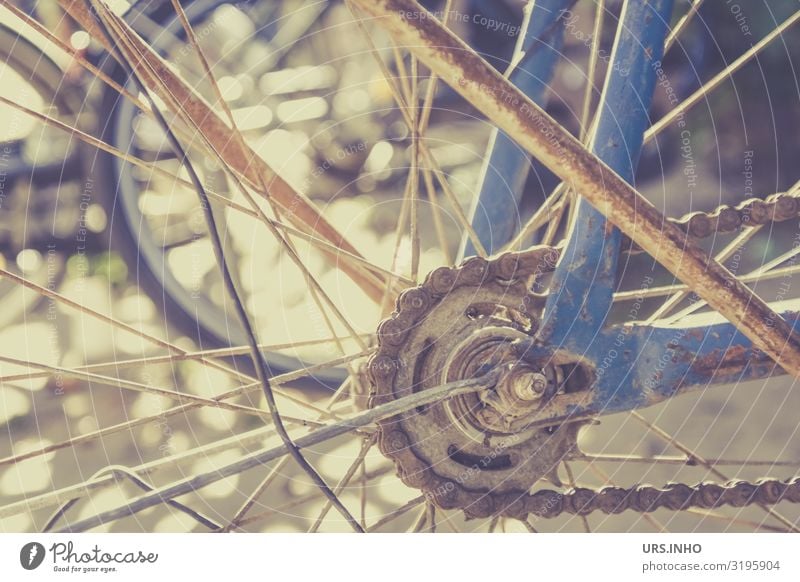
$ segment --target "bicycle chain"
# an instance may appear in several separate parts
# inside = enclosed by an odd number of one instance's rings
[[[678,226],[691,237],[697,239],[703,239],[715,234],[725,234],[733,232],[743,226],[750,227],[761,226],[800,217],[800,188],[792,191],[773,194],[764,199],[754,198],[746,200],[735,206],[727,205],[722,205],[710,212],[701,211],[690,213],[678,218],[667,218],[668,221]],[[624,246],[628,252],[641,253],[641,249],[626,238]]]
[[[661,488],[648,485],[638,485],[628,488],[611,486],[595,489],[577,487],[562,493],[552,489],[542,489],[535,492],[515,491],[502,493],[468,490],[456,480],[444,478],[415,452],[411,437],[403,430],[397,416],[379,421],[379,444],[382,453],[394,462],[399,476],[406,485],[422,490],[425,497],[443,509],[462,509],[468,518],[483,518],[499,515],[522,519],[530,515],[546,518],[556,517],[564,513],[583,515],[598,511],[608,514],[617,514],[629,509],[643,513],[663,508],[678,510],[690,508],[712,509],[724,506],[742,507],[753,504],[771,505],[783,501],[800,503],[800,475],[787,480],[763,479],[755,482],[733,481],[726,484],[702,483],[692,486],[679,483],[668,484]],[[420,286],[405,290],[398,298],[395,312],[380,324],[377,334],[378,348],[366,366],[372,385],[370,405],[374,406],[396,399],[394,380],[402,361],[403,345],[411,328],[424,320],[429,311],[457,287],[469,285],[476,288],[476,292],[491,279],[504,285],[517,284],[553,270],[559,255],[559,248],[540,246],[527,251],[506,253],[494,259],[470,258],[457,268],[442,267],[432,271]],[[747,204],[752,218],[754,205]],[[754,213],[763,216],[760,209]]]

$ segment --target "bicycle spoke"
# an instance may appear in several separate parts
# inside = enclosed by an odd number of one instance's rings
[[[129,470],[142,477],[147,476],[166,468],[170,468],[181,463],[206,458],[210,455],[235,448],[246,448],[252,445],[263,443],[265,439],[274,437],[274,431],[265,428],[261,428],[245,433],[219,440],[213,443],[143,464]],[[68,501],[114,485],[117,481],[113,474],[93,481],[87,481],[74,485],[34,496],[29,496],[19,501],[0,507],[0,518],[4,518],[22,513],[31,512],[62,504]]]
[[[250,347],[244,346],[213,349],[158,356],[146,356],[139,358],[92,363],[74,367],[77,371],[93,371],[113,369],[118,370],[150,365],[171,364],[183,361],[195,361],[205,358],[222,358],[247,354]],[[372,351],[363,351],[327,362],[317,364],[304,369],[273,377],[280,384],[287,382],[283,378],[296,379],[302,373],[312,373],[317,370],[336,366],[368,355]],[[341,336],[340,337],[276,344],[259,344],[260,350],[268,352],[277,352],[294,349],[300,347],[325,345],[348,338]],[[51,372],[25,372],[27,373],[0,376],[0,383],[4,383],[50,377]],[[370,338],[370,334],[361,336],[366,340]]]
[[[566,184],[562,181],[537,209],[515,237],[506,245],[502,248],[501,252],[507,252],[521,249],[532,236],[545,225],[554,220],[563,210],[563,206],[566,202],[565,200]]]
[[[477,234],[468,219],[455,194],[451,188],[447,178],[438,165],[428,148],[423,146],[422,152],[426,165],[425,172],[431,172],[435,176],[459,222],[475,247],[478,256],[487,258],[488,254]]]
[[[411,62],[411,92],[409,100],[411,119],[411,160],[409,172],[410,186],[409,194],[410,200],[410,228],[411,250],[411,271],[410,278],[417,283],[419,277],[420,245],[419,220],[419,196],[418,192],[419,184],[419,157],[420,129],[418,89],[419,82],[418,77],[418,62],[412,55]]]
[[[324,252],[336,253],[337,260],[342,259],[353,267],[373,279],[391,278],[404,286],[411,286],[411,280],[387,270],[365,259],[361,256],[335,246],[328,241],[294,228],[278,220],[274,220],[251,208],[247,208],[224,196],[209,190],[208,195],[215,201],[242,213],[261,220],[271,229],[278,229],[309,242]],[[0,95],[0,103],[7,105],[25,113],[51,126],[55,127],[100,150],[110,154],[128,163],[169,179],[173,183],[191,188],[190,182],[160,167],[157,163],[148,161],[124,152],[96,138],[45,114],[40,113],[12,100]],[[194,242],[198,237],[194,237],[187,242]]]
[[[677,40],[679,36],[691,22],[692,18],[696,15],[706,0],[693,0],[687,12],[676,24],[670,32],[666,39],[664,51],[666,53],[673,45]]]
[[[435,72],[431,71],[429,76],[422,108],[420,110],[420,116],[419,130],[420,134],[424,134],[428,127],[433,106],[433,102],[438,85],[439,77]],[[453,0],[446,0],[442,12],[442,22],[445,27],[449,27],[449,19],[451,12],[452,4]]]
[[[259,485],[250,495],[231,520],[226,529],[231,530],[235,528],[244,521],[245,517],[269,486],[278,476],[288,460],[288,457],[284,457],[273,467]],[[343,382],[340,386],[328,400],[327,404],[318,419],[321,419],[327,416],[333,407],[345,392],[346,382]],[[362,515],[361,525],[362,529],[366,529]]]
[[[614,297],[614,302],[635,300],[640,298],[644,299],[668,295],[689,290],[687,286],[681,284],[659,287],[654,287],[647,289],[618,292]],[[750,283],[769,280],[779,278],[789,277],[800,272],[800,264],[780,269],[773,269],[762,273],[757,270],[751,273],[740,276],[739,280],[744,283]]]
[[[48,288],[35,283],[4,269],[0,268],[0,275],[34,291],[40,295],[46,297],[82,313],[89,315],[116,328],[132,334],[159,347],[165,348],[174,353],[185,355],[187,351],[165,340],[160,339],[132,326],[107,315],[101,313],[81,303],[72,300]],[[245,381],[252,381],[253,378],[239,371],[217,362],[201,357],[196,360],[205,365],[219,370]]]
[[[431,205],[433,222],[439,246],[443,254],[445,266],[453,266],[453,260],[452,256],[444,229],[444,224],[442,218],[442,209],[439,204],[438,197],[431,172],[429,168],[423,166],[422,171],[423,182]]]
[[[262,521],[277,516],[286,515],[290,510],[305,504],[318,500],[320,496],[316,493],[310,493],[298,497],[279,506],[244,518],[237,524],[236,528],[241,529],[245,526]],[[366,475],[366,480],[369,482],[386,475],[392,471],[389,465],[371,472]],[[389,523],[401,515],[389,517],[384,523]],[[229,531],[229,525],[218,531]],[[364,528],[370,532],[372,528]]]
[[[372,447],[376,442],[376,437],[374,435],[366,438],[362,445],[361,450],[356,458],[347,470],[334,489],[335,495],[340,495],[349,484],[356,472],[363,463],[366,456]],[[314,533],[318,531],[328,513],[333,505],[329,501],[326,501],[315,521],[307,533]]]
[[[667,432],[648,420],[637,411],[633,411],[629,414],[635,419],[641,423],[657,436],[677,449],[689,457],[695,462],[701,464],[719,478],[728,481],[728,477],[712,465],[705,459],[697,454],[690,448],[683,444]],[[791,530],[800,533],[800,529],[788,519],[771,507],[759,503],[755,504],[768,514]]]
[[[361,464],[358,486],[359,490],[359,498],[360,520],[361,525],[365,532],[368,528],[367,523],[367,474],[366,459],[364,459]]]
[[[697,516],[699,520],[709,518],[724,521],[731,524],[741,525],[745,526],[749,529],[760,530],[771,532],[775,532],[786,533],[784,529],[762,523],[735,517],[725,515],[707,510],[693,509],[687,509],[686,513]]]
[[[594,462],[627,463],[664,464],[687,466],[696,466],[697,462],[692,456],[655,456],[647,457],[631,454],[589,454],[582,452],[572,459],[577,461]],[[705,458],[706,462],[711,466],[750,466],[787,467],[800,467],[800,461],[763,460],[714,458]]]
[[[598,91],[595,85],[596,69],[599,53],[599,44],[603,27],[605,11],[605,0],[598,0],[595,7],[595,12],[592,36],[592,40],[588,47],[589,53],[589,61],[586,76],[586,85],[583,97],[582,109],[580,121],[580,126],[579,139],[585,143],[589,134],[589,125],[591,105],[594,93]]]
[[[366,347],[355,330],[309,270],[292,247],[278,230],[269,221],[263,220],[269,230],[284,248],[294,264],[300,269],[310,286],[324,300],[327,305],[362,349]],[[223,167],[240,191],[250,204],[252,209],[262,217],[263,213],[249,193],[239,177],[224,157],[221,148],[217,148],[212,140],[208,139],[202,130],[201,126],[189,116],[185,115],[184,120],[197,131],[215,157],[221,162]],[[156,81],[157,86],[160,82],[165,92],[161,94],[167,101],[173,103],[173,111],[184,112],[185,108],[178,102],[172,88],[161,78],[156,69],[148,71]],[[246,152],[248,148],[234,122],[230,109],[226,109],[231,119],[233,137],[237,142],[240,151]],[[149,65],[142,50],[130,45],[129,50],[133,52],[139,63],[144,63],[145,70]],[[261,192],[272,205],[272,198],[268,196],[265,178],[262,174],[258,174],[257,185],[261,185]],[[124,41],[129,39],[129,31],[117,23],[117,30],[118,40]],[[207,67],[209,63],[201,56],[202,63]],[[209,69],[206,74],[213,80],[213,75]],[[114,23],[114,18],[110,16],[110,21]],[[221,99],[222,94],[216,87]],[[246,328],[250,325],[243,321]],[[183,160],[185,165],[188,160]]]
[[[416,507],[425,503],[425,496],[418,496],[380,519],[367,529],[368,532],[374,532],[379,530],[384,526],[389,523],[404,515]]]
[[[111,377],[93,373],[35,362],[2,356],[0,356],[0,362],[5,362],[16,366],[27,367],[46,371],[53,375],[84,380],[91,385],[93,383],[127,389],[132,391],[166,397],[179,402],[192,403],[244,413],[261,417],[265,415],[264,411],[250,407],[216,401],[202,397],[169,389],[115,377]]]
[[[421,533],[425,527],[428,522],[430,511],[431,502],[426,502],[423,506],[418,514],[417,518],[410,526],[407,531],[409,533]]]
[[[159,339],[120,321],[92,309],[80,303],[70,300],[56,292],[31,282],[10,272],[0,269],[0,274],[44,296],[96,318],[115,327],[131,333],[160,347],[164,347],[177,354],[178,359],[188,357],[189,352],[170,343]],[[195,355],[190,358],[205,365],[227,373],[242,381],[249,382],[253,380],[251,376],[209,359],[203,354]],[[370,352],[367,351],[335,360],[333,364],[328,363],[310,367],[300,373],[286,375],[290,379],[302,377],[316,370],[347,362],[363,357]],[[292,400],[304,406],[312,406],[277,390],[279,396]],[[225,356],[238,352],[234,348],[233,351],[216,351],[215,355]],[[58,373],[69,375],[73,370],[63,369]],[[86,373],[79,368],[74,371],[79,376]],[[52,370],[42,373],[49,376],[53,374]],[[26,379],[30,376],[22,374],[20,379]]]
[[[745,229],[741,232],[717,254],[716,260],[722,263],[725,261],[761,230],[764,225],[758,225]],[[648,318],[647,323],[652,323],[667,314],[689,295],[686,291],[674,295],[666,301]],[[776,259],[756,270],[740,278],[743,283],[747,280],[758,281],[760,275],[768,272],[774,267],[795,255],[794,250],[786,254],[786,258],[780,261]],[[670,320],[674,321],[689,314],[703,306],[706,302],[698,301]],[[799,181],[785,192],[789,193],[795,191],[800,185]]]
[[[800,11],[797,11],[733,62],[698,89],[693,94],[677,105],[667,114],[656,122],[645,132],[644,139],[645,144],[673,122],[684,115],[690,108],[705,98],[715,89],[742,67],[754,58],[772,42],[800,20]]]
[[[133,483],[140,489],[146,492],[152,491],[155,488],[126,467],[112,466],[101,470],[94,474],[89,480],[93,481],[102,477],[107,474],[112,474],[118,479],[123,476],[129,481]],[[211,530],[219,529],[220,526],[199,512],[192,509],[188,506],[173,499],[167,501],[167,504],[187,515],[202,525]],[[72,508],[81,498],[76,498],[67,502],[53,514],[42,529],[43,533],[51,530],[60,519],[64,517],[68,510]]]
[[[411,102],[412,89],[409,80],[410,77],[406,68],[404,59],[399,47],[395,44],[391,44],[391,48],[395,64],[398,71],[397,77],[404,98],[407,102]]]
[[[800,255],[800,247],[795,247],[790,250],[777,257],[751,272],[747,274],[741,279],[748,278],[757,282],[761,280],[765,274],[769,273],[776,267],[788,261],[795,261],[797,256]],[[691,314],[705,305],[703,301],[698,301],[670,317],[668,322],[673,323],[678,320]],[[793,267],[789,267],[791,270]]]
[[[94,76],[119,93],[139,106],[144,110],[148,108],[138,97],[134,95],[114,80],[106,73],[94,65],[84,56],[67,43],[63,41],[35,19],[16,6],[9,0],[0,0],[0,4],[23,22],[67,54],[81,66]]]
[[[439,509],[438,514],[442,516],[438,523],[443,524],[453,533],[464,533],[454,522],[454,518],[458,515],[453,513],[448,514],[446,511]]]
[[[402,245],[404,238],[404,233],[409,213],[409,198],[411,175],[406,178],[400,212],[398,218],[394,231],[394,242],[390,266],[391,271],[396,271],[401,270],[401,255]],[[393,307],[392,296],[387,288],[380,303],[380,311],[381,317],[384,317],[392,311]]]
[[[451,255],[445,233],[441,214],[442,210],[438,203],[438,197],[431,173],[428,167],[423,167],[422,172],[423,180],[431,207],[434,226],[441,251],[444,257],[445,265],[453,265],[453,259]],[[435,72],[431,72],[428,77],[428,82],[422,106],[419,113],[418,139],[424,138],[429,123],[439,79]],[[452,0],[446,0],[442,12],[444,25],[448,27],[448,22],[452,5]]]
[[[755,227],[743,231],[730,243],[721,251],[714,258],[722,264],[748,240],[757,233],[759,227]],[[654,313],[649,316],[646,323],[650,324],[662,318],[667,314],[689,295],[689,291],[676,294],[663,303]],[[696,303],[704,304],[701,301]]]
[[[313,283],[309,288],[310,294],[322,316],[325,324],[332,336],[336,337],[336,332],[325,308],[323,301],[348,331],[351,337],[364,350],[366,345],[338,307],[317,281],[301,260],[295,246],[289,237],[279,236],[276,228],[272,233],[280,243],[284,245],[307,281]],[[178,15],[196,54],[201,62],[206,77],[210,82],[214,90],[218,102],[224,110],[233,131],[234,136],[239,142],[240,148],[245,151],[247,146],[243,136],[236,123],[235,118],[223,96],[216,79],[187,18],[178,0],[172,0],[173,8]],[[262,175],[260,181],[262,194],[267,198],[277,219],[281,219],[280,211],[269,196],[267,187]],[[244,186],[239,184],[240,190],[250,204],[253,210],[260,213],[260,208]],[[345,351],[341,343],[336,343],[343,356]]]
[[[246,515],[258,501],[265,491],[274,481],[288,462],[288,458],[284,457],[270,470],[268,474],[259,484],[233,516],[227,526],[225,526],[225,531],[232,531],[238,528],[247,521]],[[313,492],[307,496],[309,500],[318,498],[317,492]]]

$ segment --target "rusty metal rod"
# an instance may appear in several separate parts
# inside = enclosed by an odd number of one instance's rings
[[[263,449],[247,455],[227,465],[215,468],[208,472],[192,475],[179,481],[154,490],[122,505],[70,524],[58,532],[81,532],[132,515],[173,498],[197,491],[201,488],[230,476],[281,458],[288,454],[287,448],[282,443],[267,449]],[[479,377],[455,381],[408,395],[372,408],[351,417],[315,430],[294,440],[297,446],[304,449],[315,446],[352,431],[419,407],[459,395],[473,393],[495,385],[502,372],[503,368],[496,368]]]
[[[667,221],[653,205],[590,152],[577,140],[419,4],[412,0],[352,0],[353,4],[375,20],[376,24],[390,33],[398,44],[413,54],[518,143],[591,203],[634,241],[729,320],[758,347],[794,376],[800,376],[800,344],[787,323],[731,273],[691,241],[681,229]],[[642,46],[643,51],[652,51],[654,47]]]
[[[295,189],[246,144],[236,138],[231,128],[212,105],[206,101],[176,73],[172,70],[167,62],[133,31],[129,29],[131,41],[137,52],[133,55],[122,46],[117,47],[129,60],[129,65],[140,74],[145,85],[169,107],[173,100],[180,105],[182,114],[217,148],[220,155],[245,183],[262,196],[270,196],[284,210],[283,215],[296,227],[306,232],[312,232],[329,243],[359,258],[364,258],[323,215],[305,195]],[[385,292],[385,279],[383,275],[336,260],[336,253],[324,250],[334,263],[356,283],[364,292],[376,301],[380,301]],[[58,0],[60,6],[106,49],[113,53],[109,40],[103,35],[84,0]],[[268,192],[264,193],[261,184],[266,184]]]

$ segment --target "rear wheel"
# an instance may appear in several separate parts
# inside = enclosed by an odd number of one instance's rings
[[[456,208],[426,202],[441,191],[426,188],[425,172],[435,170],[443,158],[424,154],[440,142],[420,129],[433,104],[413,107],[427,77],[418,64],[407,62],[411,75],[398,80],[381,59],[397,109],[413,129],[410,167],[398,164],[407,180],[388,250],[372,261],[385,282],[387,297],[405,287],[396,304],[388,300],[375,307],[341,277],[324,277],[331,272],[312,248],[299,245],[309,239],[293,230],[290,241],[300,246],[299,256],[315,258],[297,266],[303,281],[308,263],[356,330],[362,317],[371,317],[363,350],[353,336],[337,342],[337,313],[328,308],[327,368],[349,364],[348,382],[324,405],[282,391],[288,382],[317,372],[316,368],[271,377],[283,418],[295,439],[357,521],[372,530],[499,529],[606,530],[797,529],[800,480],[752,482],[767,473],[785,477],[800,466],[788,445],[796,430],[797,391],[780,380],[770,385],[770,397],[752,386],[671,399],[646,411],[550,425],[541,430],[527,425],[542,399],[557,390],[577,398],[593,381],[580,361],[514,357],[514,349],[536,334],[543,295],[529,292],[528,276],[540,278],[537,290],[545,291],[558,249],[545,247],[488,259],[474,258],[455,269],[450,251],[464,224]],[[103,407],[87,432],[56,433],[58,422],[43,426],[54,442],[44,442],[39,433],[33,447],[13,447],[0,464],[22,472],[32,465],[46,479],[26,482],[12,473],[1,485],[26,483],[2,515],[59,508],[52,520],[43,515],[39,525],[51,527],[142,529],[347,529],[353,525],[331,510],[332,505],[289,460],[258,397],[261,384],[216,362],[218,351],[191,352],[143,332],[140,336],[164,350],[123,361],[115,359],[65,371],[89,382],[137,391],[135,406]],[[703,306],[663,271],[656,272],[664,286],[641,288],[633,281],[614,298],[639,304],[612,314],[613,321],[674,325],[677,334],[686,310],[670,314],[685,301],[690,312]],[[193,200],[176,163],[166,159],[171,179],[152,212]],[[797,255],[797,246],[765,264],[755,245],[750,283],[774,279],[775,269]],[[64,473],[64,489],[50,490],[49,458],[59,455],[74,464],[79,456],[79,483]],[[771,242],[789,242],[751,225],[727,234],[735,251],[758,234]],[[234,190],[216,189],[217,201],[256,224]],[[110,438],[122,440],[128,452],[106,459],[83,447],[98,442],[107,455]],[[488,382],[482,374],[488,367],[506,371],[520,363],[528,382],[518,383],[512,373]],[[258,249],[257,260],[271,249],[260,235],[236,223],[237,232]],[[437,237],[436,219],[447,211],[458,226],[455,237]],[[561,229],[548,227],[569,215],[567,211],[546,217],[541,226],[546,240],[557,240]],[[291,276],[262,270],[257,273],[271,291]],[[359,389],[371,381],[373,410],[362,413]],[[206,178],[219,171],[206,154],[193,159]],[[748,480],[728,487],[703,484],[710,476]],[[291,328],[290,309],[276,300],[269,307]],[[302,159],[287,133],[278,133],[291,158]],[[126,326],[82,304],[85,313],[118,327]],[[440,250],[440,264],[425,256],[431,238]],[[637,482],[690,483],[657,489],[637,486]],[[441,190],[460,182],[457,172],[447,172]],[[162,153],[161,140],[139,154]],[[303,309],[315,309],[315,297],[302,298]],[[255,300],[246,306],[257,317],[261,304]],[[777,275],[798,276],[796,264]],[[264,341],[274,341],[271,330],[261,326]],[[39,376],[53,373],[26,362]],[[186,131],[185,121],[175,120],[176,133]],[[771,496],[764,505],[752,492]],[[721,241],[715,229],[709,248]],[[128,491],[118,487],[120,481],[135,485]],[[186,143],[199,138],[195,127]],[[205,509],[211,519],[188,506]],[[85,496],[92,502],[73,507]],[[421,227],[429,217],[435,228]],[[757,214],[770,217],[763,205]],[[230,253],[231,265],[241,254]]]

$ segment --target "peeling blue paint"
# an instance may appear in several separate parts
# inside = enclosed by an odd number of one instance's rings
[[[709,323],[706,315],[688,319],[684,327],[663,327],[647,325],[614,325],[603,329],[584,356],[584,361],[593,364],[596,378],[590,390],[585,392],[580,403],[557,407],[545,406],[536,422],[544,424],[563,421],[582,416],[594,416],[637,409],[653,405],[680,394],[709,388],[718,385],[766,378],[772,375],[785,373],[773,361],[753,347],[752,342],[728,322]],[[781,314],[796,332],[800,334],[800,312],[788,311]],[[546,349],[535,354],[547,354]],[[692,325],[693,318],[698,325]]]
[[[672,0],[657,0],[652,2],[634,1],[628,2],[622,16],[601,101],[598,124],[591,146],[592,151],[628,182],[632,181],[641,150],[644,132],[649,124],[649,110],[656,82],[656,72],[652,65],[661,58],[673,4]],[[566,348],[577,353],[583,352],[593,343],[605,322],[615,288],[621,233],[617,228],[612,228],[603,215],[581,197],[566,248],[554,275],[545,311],[540,339]]]

